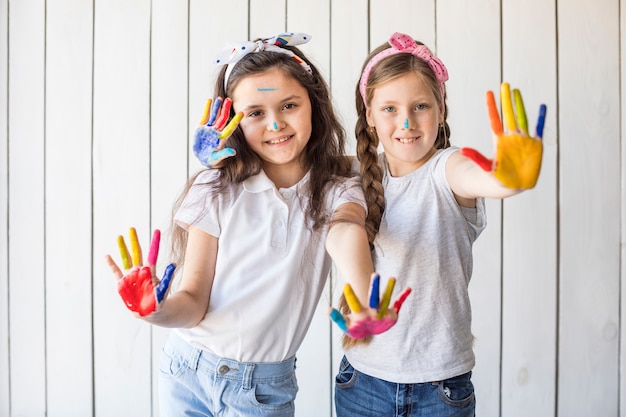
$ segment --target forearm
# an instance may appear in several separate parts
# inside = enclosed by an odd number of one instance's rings
[[[152,324],[168,328],[190,328],[195,326],[204,318],[207,308],[207,303],[203,303],[201,300],[197,300],[192,294],[184,290],[180,290],[173,293],[163,302],[158,310],[152,314],[141,318]]]

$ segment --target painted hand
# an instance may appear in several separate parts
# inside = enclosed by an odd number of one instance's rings
[[[537,181],[541,167],[543,146],[542,139],[544,125],[546,114],[546,106],[542,104],[539,109],[539,114],[536,129],[535,137],[529,136],[527,119],[521,95],[518,89],[513,90],[517,123],[514,113],[509,83],[501,83],[501,102],[504,119],[505,131],[497,109],[493,92],[488,90],[486,97],[491,127],[494,134],[495,146],[495,155],[493,161],[487,158],[473,148],[462,148],[461,153],[475,162],[485,171],[490,172],[506,187],[514,189],[529,189],[534,187]]]
[[[163,279],[159,281],[155,275],[155,271],[160,241],[160,230],[154,231],[148,258],[148,266],[143,266],[142,254],[135,228],[130,228],[129,232],[131,244],[132,259],[129,255],[123,236],[118,236],[118,245],[121,255],[124,273],[120,269],[111,256],[107,255],[106,260],[117,280],[118,293],[128,308],[142,317],[155,313],[167,295],[171,279],[175,268],[174,264],[168,265],[164,272]]]
[[[395,278],[389,278],[387,286],[381,300],[379,294],[380,275],[376,274],[372,274],[372,285],[370,294],[369,307],[364,309],[355,295],[349,283],[344,286],[344,295],[352,313],[346,316],[336,309],[330,307],[329,312],[330,318],[351,338],[358,339],[382,333],[394,326],[397,321],[399,312],[402,305],[412,290],[408,287],[397,299],[394,303],[393,307],[389,309],[389,304],[396,280]]]
[[[222,97],[217,97],[214,102],[209,98],[206,103],[204,112],[199,126],[196,130],[194,136],[194,143],[193,150],[195,155],[204,166],[209,167],[216,164],[226,158],[235,155],[234,149],[230,148],[224,148],[224,144],[236,128],[243,117],[243,113],[237,113],[226,126],[232,103],[231,98],[226,98],[222,103]]]

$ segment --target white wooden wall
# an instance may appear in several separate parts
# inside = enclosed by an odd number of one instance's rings
[[[0,417],[59,417],[158,416],[156,389],[159,351],[167,332],[132,318],[120,301],[102,256],[117,253],[115,237],[135,225],[146,243],[153,228],[167,229],[171,205],[188,175],[200,168],[190,151],[189,139],[214,82],[213,56],[226,42],[273,35],[284,30],[308,32],[314,39],[302,48],[326,75],[348,132],[352,134],[354,89],[365,54],[395,31],[407,32],[434,49],[449,69],[448,98],[453,143],[491,152],[491,136],[484,106],[484,92],[505,80],[522,91],[533,124],[539,103],[548,104],[542,174],[536,189],[505,201],[488,201],[489,226],[475,245],[475,269],[471,285],[477,365],[474,371],[479,416],[626,417],[626,320],[620,316],[626,305],[626,215],[626,147],[621,128],[626,119],[625,4],[618,0],[329,0],[321,2],[310,0],[0,0]],[[332,381],[341,355],[337,333],[324,314],[339,283],[329,285],[299,357],[297,416],[332,416]]]

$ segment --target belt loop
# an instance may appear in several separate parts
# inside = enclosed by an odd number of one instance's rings
[[[242,383],[243,387],[243,389],[248,390],[250,390],[252,385],[252,377],[255,365],[256,364],[250,363],[246,364],[245,363],[245,368],[244,370]]]
[[[200,356],[202,352],[201,349],[193,348],[191,354],[189,358],[188,367],[191,370],[195,372],[196,371],[198,366]]]

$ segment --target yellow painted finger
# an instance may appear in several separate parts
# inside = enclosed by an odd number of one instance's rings
[[[223,130],[220,134],[219,137],[221,139],[229,137],[236,128],[243,117],[243,113],[239,112],[234,116],[228,124]]]
[[[522,132],[528,136],[529,136],[528,131],[528,123],[524,105],[521,93],[518,89],[514,89],[513,92],[515,106],[515,110],[517,117],[517,123]]]
[[[135,228],[130,228],[129,231],[131,246],[132,260],[133,266],[141,266],[143,265],[142,261],[142,257],[141,248],[138,240],[137,233]]]
[[[123,237],[123,236],[119,235],[117,239],[117,242],[120,253],[122,259],[122,263],[124,270],[129,270],[132,266],[129,253]]]
[[[362,307],[352,288],[349,284],[345,284],[344,287],[344,295],[349,306],[352,312],[357,313],[359,313],[362,309]]]
[[[383,295],[377,316],[379,318],[383,318],[385,315],[388,309],[393,291],[396,282],[396,278],[389,278],[385,292]]]
[[[486,94],[486,102],[487,106],[488,114],[490,121],[491,128],[493,133],[498,136],[503,134],[503,128],[499,112],[497,108],[494,95],[492,91],[488,91]]]
[[[504,124],[509,131],[513,132],[517,131],[517,127],[513,110],[513,104],[512,106],[510,87],[508,83],[501,83],[501,101]]]
[[[200,125],[206,125],[208,121],[211,108],[212,100],[210,97],[206,102],[202,117],[200,121]]]

